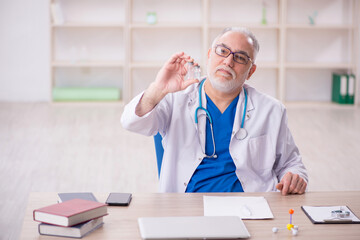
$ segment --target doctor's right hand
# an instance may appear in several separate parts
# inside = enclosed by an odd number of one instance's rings
[[[189,86],[200,81],[196,79],[191,79],[184,82],[184,78],[187,73],[187,68],[186,70],[185,64],[189,62],[194,62],[194,60],[183,52],[180,52],[173,55],[163,66],[158,73],[156,79],[154,83],[155,86],[158,90],[161,95],[165,96],[166,94],[184,90]],[[198,65],[195,62],[194,65]]]
[[[193,84],[200,81],[197,79],[190,79],[185,82],[184,78],[187,73],[187,68],[186,70],[185,64],[189,62],[194,62],[194,60],[183,52],[180,52],[173,55],[163,66],[158,73],[154,82],[150,84],[150,85],[143,94],[142,98],[136,107],[135,112],[140,117],[151,111],[168,93],[171,93],[181,91]],[[194,65],[198,65],[196,62]]]

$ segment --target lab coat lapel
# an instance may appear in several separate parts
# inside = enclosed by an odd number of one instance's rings
[[[240,130],[242,118],[243,116],[245,100],[245,95],[243,91],[240,94],[238,102],[236,108],[236,112],[233,127],[233,136]],[[247,119],[248,121],[250,117],[249,112],[250,112],[255,109],[254,108],[249,91],[248,90],[246,85],[243,86],[246,88],[248,97],[247,101],[247,105],[246,114],[244,122],[244,127],[246,130],[246,125]]]
[[[200,144],[203,150],[204,148],[205,150],[205,146],[206,126],[206,116],[204,111],[202,110],[197,111],[198,120],[198,124],[195,123],[195,114],[196,110],[199,106],[199,101],[198,86],[195,91],[189,93],[188,110],[188,114],[190,114],[194,128],[195,128],[198,136],[199,136]],[[204,89],[204,85],[203,84],[201,93],[202,97],[202,105],[205,109],[207,103]]]

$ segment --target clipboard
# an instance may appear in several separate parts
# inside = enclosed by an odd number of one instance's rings
[[[351,210],[348,206],[300,206],[303,211],[313,224],[360,224],[360,220]],[[349,216],[339,218],[332,216],[332,211],[339,211],[339,209],[341,209],[346,212],[349,212]]]

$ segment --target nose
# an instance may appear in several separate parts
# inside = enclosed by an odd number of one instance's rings
[[[230,55],[224,59],[224,62],[227,66],[232,67],[234,66],[233,54],[231,52]]]

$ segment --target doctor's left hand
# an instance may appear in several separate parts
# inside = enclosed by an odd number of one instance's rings
[[[307,182],[297,174],[294,174],[290,172],[289,172],[285,174],[281,180],[276,186],[277,189],[281,191],[282,195],[293,194],[303,194],[305,191],[307,186]]]

